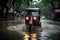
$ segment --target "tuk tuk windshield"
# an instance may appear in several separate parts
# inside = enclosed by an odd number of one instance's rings
[[[27,12],[26,16],[27,15],[32,16],[39,16],[39,12]]]

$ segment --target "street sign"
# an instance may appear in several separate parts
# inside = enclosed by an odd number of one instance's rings
[[[55,13],[60,13],[60,9],[55,9]]]

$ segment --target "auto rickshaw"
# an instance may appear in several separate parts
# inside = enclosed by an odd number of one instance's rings
[[[32,32],[32,30],[37,30],[34,28],[39,28],[40,27],[35,27],[36,26],[40,26],[41,29],[41,27],[40,16],[40,9],[38,8],[28,8],[24,11],[26,12],[25,19],[26,28],[27,28],[29,32]]]

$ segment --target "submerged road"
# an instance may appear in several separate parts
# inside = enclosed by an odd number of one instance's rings
[[[42,36],[40,37],[38,36],[38,40],[60,40],[60,31],[59,31],[60,30],[60,22],[56,22],[57,21],[47,20],[46,18],[45,20],[41,20],[41,23],[42,23],[42,29],[44,30],[42,32],[38,32],[39,35]],[[41,34],[41,35],[40,35]]]
[[[37,40],[38,39],[38,40],[60,40],[60,22],[56,22],[51,20],[44,19],[44,20],[41,19],[41,27],[42,27],[42,32],[39,31],[37,31],[37,33],[35,33],[31,36],[32,37],[31,40],[35,39],[34,40]],[[18,24],[16,23],[16,25],[11,25],[11,26],[8,26],[7,24],[9,23],[5,23],[3,22],[4,23],[0,22],[0,40],[25,40],[24,37],[26,37],[26,36],[24,36],[24,34],[26,35],[29,37],[27,34],[25,34],[26,32],[25,31],[26,30],[25,24],[24,23],[20,23]],[[37,38],[33,38],[33,37],[37,37]],[[7,25],[6,27],[5,25]],[[37,34],[38,36],[36,36]],[[10,23],[11,24],[11,23]],[[4,25],[3,24],[4,24]],[[35,36],[34,36],[35,35]],[[26,40],[27,40],[27,39]]]

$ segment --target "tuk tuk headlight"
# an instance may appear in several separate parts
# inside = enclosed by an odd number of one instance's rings
[[[35,20],[38,18],[34,17],[34,21]]]
[[[29,18],[30,17],[26,17],[27,21]]]

